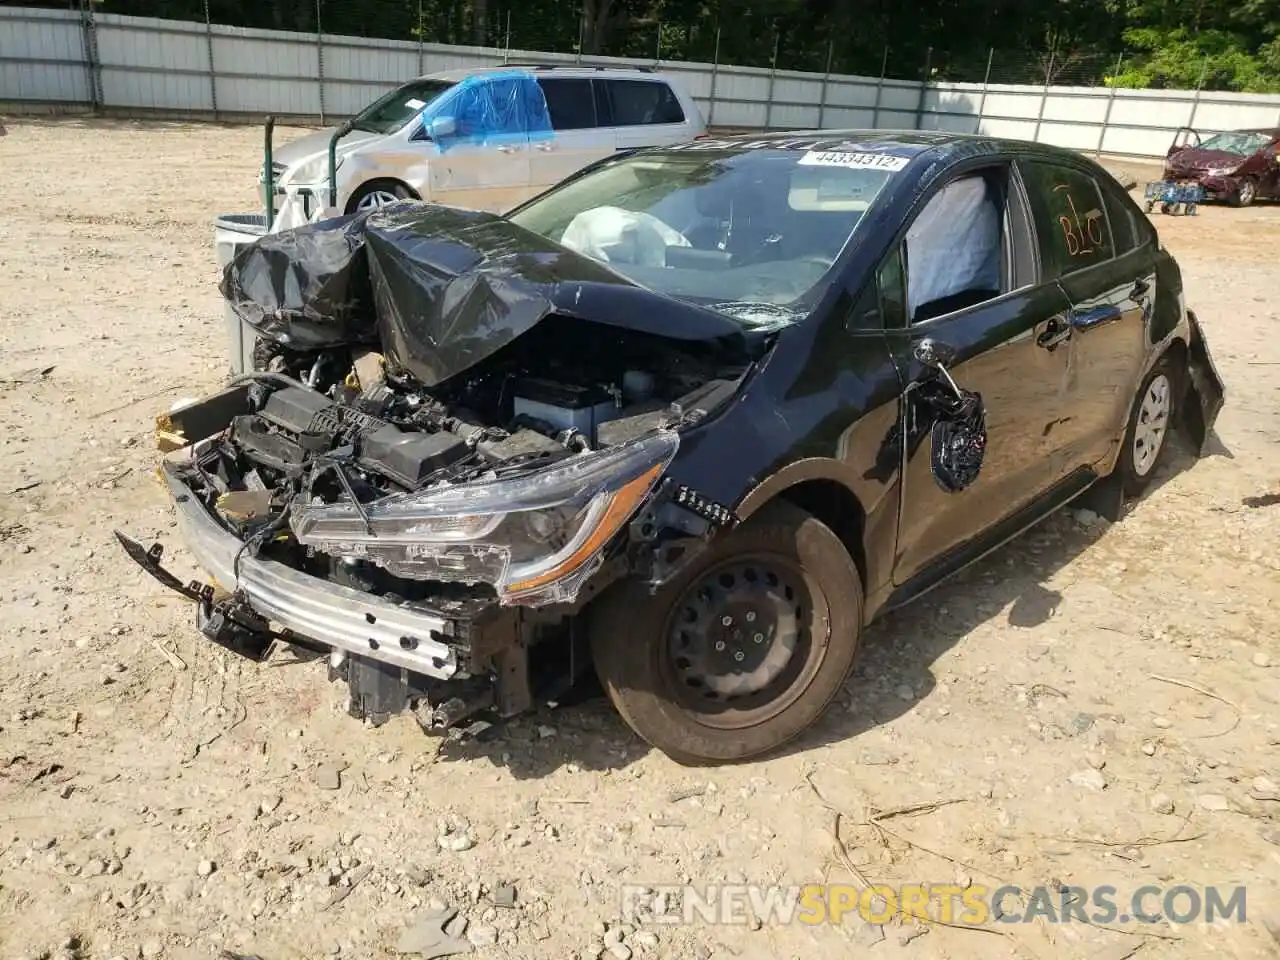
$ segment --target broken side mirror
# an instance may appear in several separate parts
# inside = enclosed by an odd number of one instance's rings
[[[913,352],[916,359],[925,366],[940,371],[954,363],[955,351],[952,347],[931,338],[925,338],[916,342]]]
[[[955,382],[947,368],[954,364],[956,353],[954,348],[931,338],[925,338],[916,342],[913,351],[914,358],[928,368],[938,372],[959,398],[963,400],[965,394]]]
[[[457,130],[457,124],[455,118],[448,116],[442,116],[431,119],[426,125],[426,132],[431,139],[437,141],[453,136]]]

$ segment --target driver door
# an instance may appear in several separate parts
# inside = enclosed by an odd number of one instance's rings
[[[891,349],[906,386],[899,414],[904,457],[894,583],[911,595],[913,582],[922,589],[966,560],[966,553],[994,528],[1062,479],[1054,457],[1047,456],[1047,437],[1067,406],[1070,303],[1056,283],[1038,283],[1033,231],[1022,193],[1008,163],[970,171],[943,184],[923,205],[879,272],[883,300],[898,305],[886,318]],[[934,409],[924,401],[930,389],[950,389],[942,371],[921,361],[930,348],[943,359],[944,370],[959,388],[979,394],[985,407],[986,443],[982,467],[974,483],[957,492],[946,492],[932,473]]]
[[[455,131],[432,142],[433,154],[429,159],[428,200],[449,205],[501,214],[529,197],[531,180],[529,120],[526,109],[526,92],[521,85],[536,83],[529,77],[479,77],[459,84],[449,106],[441,108],[440,117],[448,116],[454,121]]]

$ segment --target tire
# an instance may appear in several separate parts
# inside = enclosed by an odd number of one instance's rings
[[[1118,466],[1123,491],[1126,497],[1136,497],[1146,489],[1165,456],[1172,426],[1176,419],[1180,379],[1168,354],[1165,354],[1144,378],[1132,405]],[[1161,402],[1157,397],[1163,393],[1163,421],[1154,440],[1151,426],[1160,419]]]
[[[347,204],[345,213],[350,214],[358,211],[372,198],[381,196],[382,203],[388,203],[401,200],[420,199],[412,189],[402,182],[388,179],[369,181],[359,187],[352,195]]]
[[[1231,206],[1236,207],[1245,207],[1251,205],[1257,197],[1257,185],[1252,179],[1246,178],[1241,180],[1235,191],[1232,195],[1230,201]]]
[[[636,734],[680,764],[691,765],[737,762],[771,752],[798,736],[818,720],[851,671],[862,623],[863,597],[859,571],[842,542],[824,523],[789,503],[780,501],[767,505],[736,530],[717,538],[689,567],[651,596],[644,584],[626,580],[592,604],[589,624],[592,654],[599,679],[618,712]]]

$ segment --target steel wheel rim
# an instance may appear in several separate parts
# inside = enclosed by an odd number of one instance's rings
[[[394,203],[400,200],[394,193],[382,190],[375,190],[365,195],[356,205],[357,211],[363,211],[375,209]]]
[[[1251,202],[1254,196],[1255,188],[1251,181],[1245,180],[1241,185],[1239,189],[1239,195],[1242,202],[1247,203]]]
[[[770,554],[754,554],[731,558],[710,569],[686,589],[670,610],[661,642],[656,645],[661,676],[673,703],[695,715],[698,724],[716,729],[733,730],[755,726],[781,714],[804,694],[824,661],[830,637],[814,627],[829,624],[828,605],[818,585],[791,558]]]
[[[1133,465],[1135,473],[1141,478],[1148,475],[1158,458],[1167,432],[1171,403],[1171,383],[1163,372],[1152,379],[1143,394],[1135,424],[1133,443]]]

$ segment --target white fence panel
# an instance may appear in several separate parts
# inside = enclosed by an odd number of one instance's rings
[[[84,36],[78,15],[74,11],[54,10],[28,10],[29,18],[20,19],[0,7],[0,100],[82,104],[92,103],[93,97],[84,51]]]
[[[1176,129],[1188,124],[1203,130],[1280,127],[1280,96],[1229,93],[994,84],[920,82],[701,63],[668,62],[446,45],[252,29],[97,13],[83,20],[75,11],[0,6],[0,103],[66,105],[175,112],[192,115],[276,115],[334,120],[352,115],[395,84],[422,73],[510,64],[576,64],[654,67],[677,78],[695,98],[708,121],[719,127],[787,129],[840,128],[922,129],[1032,139],[1083,151],[1151,158],[1163,157]]]

